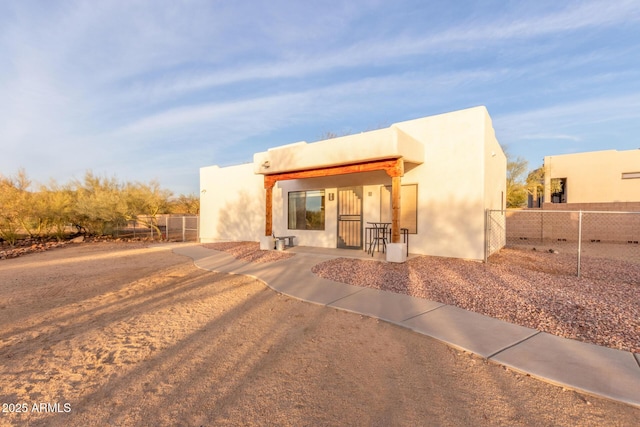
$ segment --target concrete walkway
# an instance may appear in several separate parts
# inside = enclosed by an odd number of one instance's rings
[[[195,266],[212,271],[245,275],[256,278],[278,292],[309,302],[369,316],[390,322],[437,339],[454,347],[477,354],[513,369],[551,383],[593,395],[615,400],[640,407],[640,355],[563,338],[440,303],[409,296],[336,282],[318,277],[311,272],[311,267],[323,261],[345,255],[341,250],[313,250],[309,248],[293,248],[297,255],[286,260],[261,264],[240,261],[225,253],[208,249],[198,245],[176,245],[173,252],[193,258]],[[354,257],[363,258],[365,253],[349,251]]]

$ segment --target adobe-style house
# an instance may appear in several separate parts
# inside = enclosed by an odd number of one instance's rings
[[[640,210],[640,149],[621,151],[609,150],[550,156],[545,156],[544,160],[545,180],[544,209],[583,210],[601,210],[630,211]],[[558,188],[554,186],[555,193],[551,192],[551,179],[558,180],[559,184]]]
[[[209,166],[200,169],[201,205],[200,242],[224,241],[260,241],[262,249],[272,249],[272,236],[295,236],[295,245],[318,247],[362,249],[366,238],[365,231],[371,222],[388,222],[390,231],[386,260],[402,262],[406,259],[403,233],[408,232],[410,253],[480,260],[485,258],[485,209],[504,209],[506,174],[506,158],[496,138],[490,117],[484,106],[394,124],[388,128],[311,143],[302,142],[276,147],[254,155],[253,163],[227,167]]]

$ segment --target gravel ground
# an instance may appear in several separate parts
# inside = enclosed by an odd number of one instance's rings
[[[20,245],[13,246],[6,244],[0,245],[0,260],[19,257],[30,253],[41,252],[63,246],[69,243],[64,241],[62,242],[52,241],[48,242],[34,241],[30,241],[26,243],[20,242]]]
[[[575,260],[572,254],[560,254],[517,248],[505,248],[491,256],[488,264],[451,258],[420,256],[401,264],[346,258],[331,259],[317,265],[311,270],[320,277],[353,285],[385,290],[440,302],[559,336],[640,354],[640,264],[608,259],[583,257],[582,278],[575,277]],[[227,252],[244,261],[264,263],[287,258],[295,255],[285,252],[261,251],[257,242],[229,242],[202,245],[208,248]]]
[[[446,258],[422,256],[410,260],[403,264],[392,264],[374,261],[340,258],[324,262],[315,266],[312,271],[321,277],[349,284],[401,293],[440,302],[560,336],[618,349],[640,353],[640,265],[601,259],[589,259],[584,263],[583,278],[579,279],[575,276],[574,257],[567,255],[505,248],[490,258],[490,264]]]
[[[556,335],[612,348],[640,353],[640,264],[610,259],[583,257],[581,279],[575,277],[575,255],[517,248],[505,248],[490,257],[489,264],[450,258],[420,256],[401,264],[346,258],[331,259],[317,265],[311,270],[320,277],[344,283],[399,293],[440,302]],[[292,257],[292,253],[273,251],[261,251],[257,242],[226,242],[202,245],[208,248],[227,252],[244,261],[264,263]]]
[[[451,348],[434,339],[386,322],[301,301],[273,292],[257,280],[244,276],[213,273],[195,267],[191,258],[173,254],[171,245],[150,245],[143,242],[98,242],[67,245],[61,248],[0,261],[0,385],[0,426],[313,426],[572,426],[637,426],[640,409],[622,403],[594,397],[542,382],[471,354]]]

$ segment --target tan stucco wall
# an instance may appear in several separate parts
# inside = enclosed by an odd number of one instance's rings
[[[410,235],[410,249],[412,253],[480,260],[484,258],[484,234],[485,208],[500,209],[505,190],[506,172],[506,158],[496,139],[486,107],[475,108],[393,124],[395,132],[406,135],[406,140],[419,142],[424,155],[422,164],[406,162],[402,184],[418,184],[418,233]],[[216,239],[257,240],[264,234],[264,200],[263,175],[253,175],[255,163],[229,168],[210,167],[201,169],[201,189],[206,189],[201,198],[201,241],[211,241]],[[287,230],[287,197],[289,191],[324,189],[327,195],[342,187],[363,186],[363,223],[380,220],[380,186],[391,185],[391,178],[381,171],[301,180],[279,181],[273,190],[273,227],[275,235],[296,235],[299,246],[336,247],[337,237],[337,198],[331,201],[325,199],[325,231]],[[241,222],[241,231],[232,231]],[[225,221],[234,221],[229,225],[221,225]]]
[[[545,177],[545,201],[551,201],[551,196],[549,191],[551,178],[567,178],[567,203],[635,202],[640,201],[640,179],[622,179],[622,173],[633,172],[640,172],[640,149],[623,151],[611,150],[552,156],[544,157]]]

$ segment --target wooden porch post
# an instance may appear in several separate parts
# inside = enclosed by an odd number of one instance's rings
[[[391,243],[401,243],[400,237],[400,233],[401,193],[401,177],[397,176],[398,177],[392,177],[392,222],[391,226],[392,228]]]
[[[272,208],[272,198],[273,188],[275,184],[275,180],[268,176],[264,176],[264,185],[266,192],[265,215],[265,236],[271,236],[273,233],[273,226],[272,215],[273,217]]]
[[[403,159],[397,159],[394,166],[386,170],[387,174],[392,178],[392,213],[391,236],[391,243],[401,243],[400,232],[401,201],[401,178],[404,174],[404,164]]]

